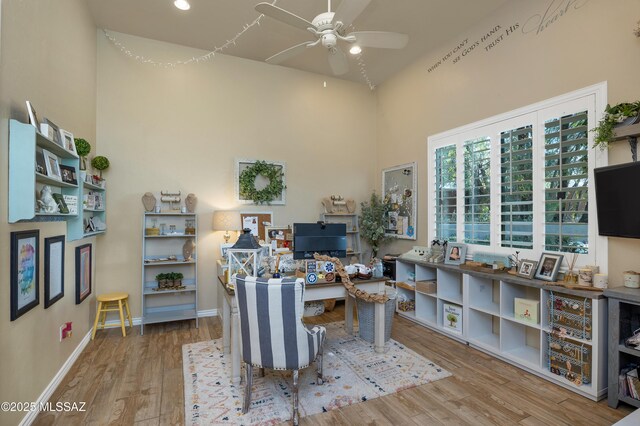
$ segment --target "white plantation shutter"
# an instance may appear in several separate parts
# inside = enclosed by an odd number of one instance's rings
[[[589,128],[587,110],[546,121],[544,126],[545,132],[544,148],[545,152],[544,162],[545,186],[545,250],[578,253],[588,253],[589,241],[588,230],[588,205],[589,201],[588,190],[588,178],[589,170],[588,159],[589,149],[588,134]]]
[[[501,204],[501,246],[524,249],[531,249],[533,245],[533,141],[532,125],[501,132],[500,139],[500,172]]]
[[[491,199],[490,178],[491,166],[490,162],[491,146],[491,139],[487,137],[481,137],[476,139],[464,141],[464,242],[471,244],[490,245],[490,221]]]
[[[435,150],[435,162],[434,166],[435,174],[435,233],[437,240],[457,241],[457,195],[456,172],[456,145],[449,145]]]

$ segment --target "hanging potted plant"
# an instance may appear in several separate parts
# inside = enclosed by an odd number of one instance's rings
[[[362,237],[369,245],[372,251],[372,258],[376,257],[381,246],[392,238],[385,236],[385,216],[389,209],[388,204],[385,204],[381,198],[374,192],[371,195],[369,202],[361,202],[361,213],[359,217],[360,232]]]
[[[608,148],[609,143],[614,136],[614,130],[616,127],[634,124],[640,121],[640,101],[634,102],[625,102],[617,104],[613,106],[606,105],[604,117],[599,121],[598,126],[591,130],[595,133],[594,142],[594,148],[597,147],[603,150]]]
[[[84,139],[80,138],[74,138],[76,149],[77,154],[81,157],[80,166],[80,170],[82,171],[86,170],[86,156],[90,153],[91,149],[91,145]]]

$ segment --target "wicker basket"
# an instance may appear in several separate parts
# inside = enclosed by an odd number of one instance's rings
[[[399,301],[397,306],[399,311],[407,312],[411,311],[415,311],[415,301],[413,300],[409,300],[407,301]]]
[[[357,298],[356,301],[358,315],[359,329],[358,333],[360,338],[373,344],[375,340],[375,302],[368,302]],[[387,342],[390,338],[392,325],[392,321],[394,316],[396,298],[397,294],[395,290],[391,288],[386,288],[386,295],[390,298],[385,304],[385,324],[384,341]]]

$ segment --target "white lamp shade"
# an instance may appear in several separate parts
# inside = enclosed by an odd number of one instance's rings
[[[237,231],[241,230],[241,220],[240,215],[238,211],[215,211],[213,215],[213,231]]]

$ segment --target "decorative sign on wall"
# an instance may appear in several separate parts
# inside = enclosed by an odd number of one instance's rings
[[[466,38],[453,47],[438,60],[430,65],[427,69],[427,73],[432,73],[447,63],[457,64],[478,52],[486,53],[509,40],[513,40],[520,36],[530,34],[539,35],[544,31],[559,22],[564,17],[585,6],[591,0],[548,0],[540,11],[520,21],[516,21],[506,25],[495,25],[477,37],[471,38]]]
[[[285,192],[286,188],[285,181],[285,163],[275,161],[245,160],[241,159],[236,161],[236,170],[235,191],[238,202],[246,204],[267,204],[286,205]]]

